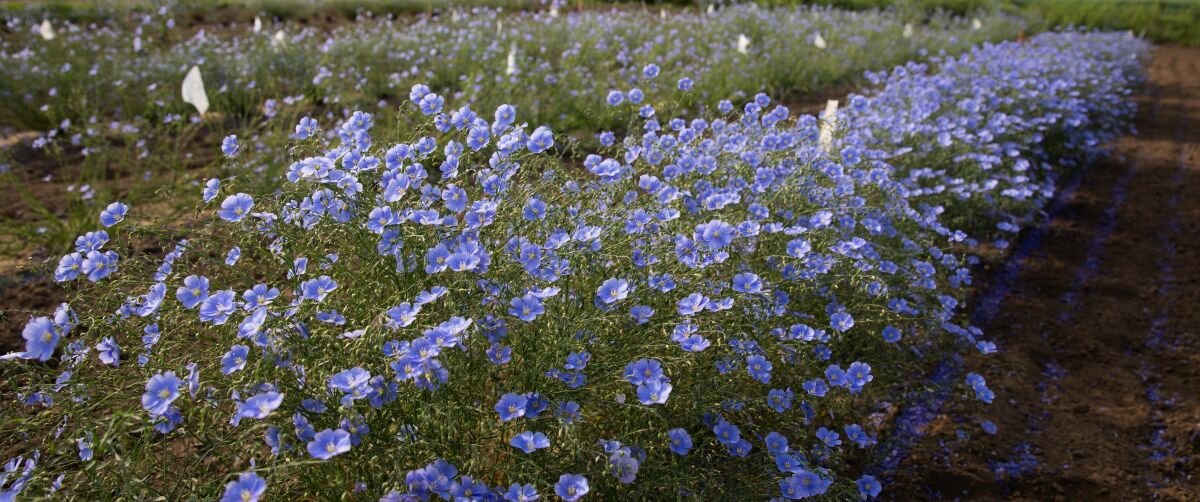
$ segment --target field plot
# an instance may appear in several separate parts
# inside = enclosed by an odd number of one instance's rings
[[[1138,497],[1191,499],[1197,401],[1188,317],[1197,260],[1188,243],[1196,215],[1186,197],[1195,151],[1185,139],[1197,98],[1194,51],[1154,47],[1132,32],[1046,31],[1043,19],[999,11],[875,10],[727,5],[707,9],[545,4],[466,9],[439,2],[421,10],[322,18],[234,9],[207,18],[192,4],[54,17],[54,11],[10,11],[0,41],[0,183],[8,195],[0,205],[0,458],[0,498],[284,500],[689,500]],[[1079,454],[1092,433],[1110,432],[1093,457]]]

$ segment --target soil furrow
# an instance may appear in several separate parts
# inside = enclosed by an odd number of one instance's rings
[[[917,445],[893,491],[895,498],[998,500],[1200,500],[1200,480],[1192,474],[1200,463],[1200,366],[1197,304],[1200,296],[1200,198],[1200,153],[1194,133],[1200,118],[1200,50],[1162,46],[1150,61],[1148,85],[1139,96],[1138,132],[1115,143],[1113,156],[1092,166],[1068,205],[1050,224],[1041,246],[1022,261],[1022,267],[985,328],[999,343],[1002,353],[978,361],[995,384],[996,402],[988,407],[956,406],[946,411],[939,425]],[[996,435],[985,434],[977,423],[990,419],[998,428]]]

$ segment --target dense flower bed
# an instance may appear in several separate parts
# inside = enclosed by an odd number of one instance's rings
[[[1100,143],[1121,131],[1145,43],[1122,35],[1064,33],[981,47],[967,54],[874,76],[883,87],[851,99],[836,119],[792,115],[762,93],[743,103],[721,102],[709,117],[660,117],[654,106],[627,103],[628,90],[607,100],[627,121],[628,136],[599,133],[604,150],[576,165],[558,160],[561,134],[519,122],[519,109],[506,105],[485,113],[449,108],[437,88],[414,85],[403,113],[424,118],[419,128],[376,134],[391,117],[357,112],[336,126],[306,119],[298,123],[284,187],[265,191],[249,175],[210,180],[201,197],[214,222],[193,229],[157,262],[119,256],[159,234],[125,218],[137,210],[115,202],[60,263],[55,278],[78,289],[78,297],[51,316],[32,319],[25,330],[27,350],[6,357],[38,361],[13,370],[24,408],[16,418],[26,454],[10,462],[2,486],[10,492],[62,489],[83,497],[114,487],[147,496],[199,491],[241,501],[292,493],[328,498],[356,490],[389,500],[596,499],[875,497],[881,482],[862,469],[888,425],[877,414],[911,374],[916,352],[995,351],[995,345],[959,320],[975,240],[1009,234],[1051,193],[1058,168],[1097,153]],[[661,100],[689,100],[686,80],[667,82],[652,63],[636,77]],[[992,401],[984,375],[961,375],[963,394]],[[221,149],[236,164],[242,146],[230,136]],[[188,466],[210,474],[193,478]]]
[[[686,75],[697,85],[688,102],[710,103],[761,90],[795,92],[818,89],[860,75],[864,70],[883,68],[942,51],[956,53],[980,42],[1011,37],[1027,27],[1023,19],[1002,14],[981,14],[981,24],[935,13],[916,25],[896,11],[852,12],[821,8],[764,9],[738,4],[707,13],[691,9],[663,15],[643,9],[590,10],[553,16],[546,11],[509,13],[487,9],[443,11],[437,16],[363,18],[337,27],[318,27],[268,21],[258,33],[245,24],[196,30],[182,28],[169,8],[103,24],[58,26],[54,40],[43,40],[38,34],[43,19],[5,19],[9,34],[0,39],[0,58],[6,70],[0,77],[0,97],[10,104],[0,111],[0,126],[13,124],[42,131],[66,121],[96,129],[114,119],[144,131],[161,125],[186,123],[194,111],[178,100],[178,83],[191,65],[200,65],[215,111],[247,119],[269,118],[293,108],[318,104],[373,107],[380,102],[400,103],[404,97],[396,91],[422,81],[459,103],[490,110],[505,103],[519,107],[525,120],[552,123],[564,130],[579,128],[595,130],[604,105],[595,96],[614,88],[626,89],[641,83],[639,72],[646,63],[657,63],[670,83]]]

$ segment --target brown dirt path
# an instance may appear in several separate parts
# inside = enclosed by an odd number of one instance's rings
[[[1042,247],[1024,261],[1019,277],[986,331],[998,341],[1002,352],[979,361],[997,397],[987,408],[947,410],[911,455],[891,490],[893,498],[904,500],[1200,500],[1200,49],[1165,47],[1157,49],[1148,69],[1149,82],[1138,97],[1137,133],[1116,142],[1113,159],[1092,166],[1060,215],[1050,222]],[[977,424],[980,419],[993,420],[999,431],[987,436]]]

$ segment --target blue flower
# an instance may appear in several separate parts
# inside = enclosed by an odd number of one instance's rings
[[[417,100],[417,105],[421,112],[427,116],[436,114],[442,111],[445,101],[443,97],[434,93],[426,93]]]
[[[92,436],[89,432],[86,438],[79,438],[75,441],[77,442],[78,455],[81,461],[86,462],[91,461],[95,455],[91,444]]]
[[[244,193],[239,193],[228,197],[221,203],[221,208],[218,212],[219,217],[230,222],[238,222],[244,219],[250,212],[254,204],[253,198],[249,195]]]
[[[715,249],[721,249],[731,244],[737,235],[737,233],[733,226],[720,220],[714,220],[697,226],[696,229],[700,241],[710,248]]]
[[[802,387],[806,392],[815,397],[824,397],[828,391],[829,388],[824,379],[817,378],[812,380],[807,381],[802,384]]]
[[[831,315],[831,319],[830,326],[839,332],[845,332],[854,326],[854,320],[848,313],[842,312],[838,312]]]
[[[797,238],[790,241],[787,245],[787,253],[791,256],[797,258],[803,258],[811,251],[812,247],[808,240],[801,238]]]
[[[219,502],[256,502],[264,495],[267,485],[265,480],[252,472],[247,472],[239,475],[238,479],[228,483],[222,496]]]
[[[204,189],[202,191],[202,196],[203,202],[208,203],[215,199],[219,193],[220,187],[220,180],[216,178],[213,178],[206,181]]]
[[[751,377],[760,382],[766,384],[770,382],[771,376],[771,371],[773,367],[770,361],[761,355],[753,355],[746,358],[747,370]]]
[[[117,254],[113,251],[101,252],[97,250],[88,252],[81,264],[81,269],[90,281],[97,282],[106,277],[116,270],[117,266],[118,258]]]
[[[353,401],[367,396],[368,390],[368,386],[371,376],[368,371],[360,367],[354,367],[333,375],[328,381],[328,385],[331,390],[340,391],[345,394],[342,400],[342,405],[347,405]]]
[[[626,298],[629,292],[629,283],[622,279],[610,278],[603,282],[597,291],[596,298],[601,304],[610,305]]]
[[[617,90],[611,90],[607,95],[606,99],[606,103],[610,106],[616,106],[620,104],[624,99],[624,95],[621,91]]]
[[[221,150],[224,155],[231,158],[236,155],[239,149],[238,139],[236,135],[227,135],[222,141],[221,146]]]
[[[892,326],[886,326],[882,331],[882,336],[885,341],[890,343],[894,343],[898,342],[901,338],[901,333],[896,327]]]
[[[324,300],[327,294],[337,289],[338,285],[331,277],[324,275],[301,283],[300,288],[304,299],[320,302]]]
[[[653,359],[640,359],[627,365],[624,372],[624,378],[634,385],[640,385],[647,382],[662,380],[664,376],[660,361]]]
[[[630,92],[625,92],[625,98],[628,98],[629,102],[636,104],[642,102],[642,98],[647,97],[641,89],[633,88],[628,91]]]
[[[306,139],[315,134],[319,129],[317,121],[307,116],[300,119],[300,120],[295,127],[295,138],[301,140]]]
[[[789,449],[789,443],[787,438],[778,432],[772,431],[764,438],[764,442],[769,453],[776,455],[787,453]]]
[[[202,276],[190,275],[184,279],[183,286],[179,287],[176,292],[176,298],[182,303],[184,308],[189,309],[193,308],[201,303],[208,298],[208,293],[209,283],[208,279]]]
[[[49,317],[37,317],[32,319],[23,327],[22,336],[26,341],[25,351],[15,355],[23,359],[34,359],[45,362],[51,358],[56,348],[61,336],[60,328]]]
[[[643,69],[643,77],[647,79],[652,79],[658,76],[660,72],[659,68],[655,63],[651,63],[646,65]]]
[[[740,439],[740,431],[738,427],[724,420],[720,420],[713,430],[719,442],[726,445],[735,445]]]
[[[548,448],[550,445],[550,441],[544,433],[538,432],[525,431],[513,437],[509,444],[527,454],[528,454],[540,449]]]
[[[500,398],[494,407],[495,411],[499,414],[501,422],[504,422],[519,418],[525,415],[528,402],[528,398],[522,394],[507,393]]]
[[[262,419],[268,416],[281,405],[284,397],[282,393],[272,391],[268,391],[256,395],[241,403],[238,410],[238,417],[243,418]]]
[[[587,478],[582,475],[570,474],[562,474],[555,486],[555,492],[564,502],[574,502],[579,500],[589,492],[589,487]]]
[[[842,444],[839,433],[821,426],[816,433],[817,438],[824,443],[824,445],[830,448],[834,448]]]
[[[547,204],[538,198],[530,198],[523,209],[523,217],[528,221],[538,221],[543,220],[546,216]]]
[[[351,448],[350,434],[346,431],[341,429],[325,429],[315,434],[312,440],[307,445],[307,450],[312,457],[322,460],[326,460],[343,453],[348,452]]]
[[[106,337],[99,342],[96,346],[98,356],[102,363],[116,367],[119,367],[121,351],[115,340],[111,337]]]
[[[240,247],[235,246],[227,252],[225,260],[226,265],[230,266],[234,266],[240,258],[241,252]]]
[[[753,294],[761,292],[763,288],[763,283],[760,277],[754,273],[746,272],[735,275],[732,280],[732,288],[739,293]]]
[[[235,345],[222,357],[222,373],[228,375],[234,372],[244,369],[248,356],[249,347],[242,345]]]
[[[106,227],[110,227],[124,220],[125,217],[128,210],[128,206],[120,202],[113,202],[101,211],[99,218],[101,224]]]
[[[868,499],[877,497],[882,489],[880,482],[870,475],[864,475],[855,482],[862,499]]]
[[[692,439],[685,429],[679,428],[675,428],[668,431],[669,446],[672,452],[681,456],[686,456],[689,452],[693,445]]]
[[[974,390],[977,399],[990,404],[994,399],[994,392],[987,387],[984,377],[976,373],[969,373],[966,378],[966,383]]]
[[[467,192],[463,189],[452,184],[442,191],[441,198],[448,209],[455,213],[459,213],[466,209],[468,201]]]
[[[689,352],[702,352],[711,345],[711,342],[698,334],[692,334],[680,341],[680,345],[683,350]]]
[[[768,392],[767,403],[773,410],[779,413],[783,413],[792,407],[792,402],[794,398],[794,393],[790,388],[785,390],[776,389],[772,389]]]
[[[709,298],[700,293],[693,293],[677,301],[677,312],[683,316],[690,316],[698,313],[702,311],[711,303]]]
[[[544,126],[540,126],[531,134],[527,143],[527,148],[530,152],[535,154],[543,152],[554,146],[553,132],[548,127]]]
[[[849,387],[850,382],[841,366],[834,364],[828,366],[825,372],[826,378],[831,386],[836,387]]]
[[[844,428],[847,438],[856,443],[861,448],[865,448],[874,443],[874,438],[867,434],[859,424],[848,424]]]
[[[170,406],[179,396],[180,381],[173,372],[159,373],[151,377],[146,384],[146,391],[142,397],[142,406],[154,417],[165,415]]]
[[[221,290],[207,297],[200,305],[199,314],[200,320],[206,322],[211,322],[215,325],[223,325],[237,308],[236,301],[236,294],[231,290]]]
[[[668,399],[672,389],[672,385],[664,380],[651,380],[638,385],[636,392],[640,402],[645,405],[665,404]]]
[[[856,392],[861,389],[869,382],[873,380],[871,373],[871,368],[867,363],[859,362],[854,362],[849,367],[847,371],[847,375],[849,379],[851,392]]]
[[[737,442],[725,445],[729,454],[741,458],[747,457],[754,446],[746,439],[739,439]]]
[[[630,315],[637,324],[646,324],[654,314],[654,311],[651,307],[643,305],[638,305],[631,308]]]
[[[513,298],[510,302],[510,306],[508,313],[525,322],[531,322],[544,313],[544,308],[540,299],[530,293],[526,293],[525,295],[519,298]]]
[[[780,482],[781,490],[781,495],[785,498],[795,500],[823,494],[827,489],[831,482],[823,479],[815,473],[800,468],[798,472]]]
[[[540,497],[535,488],[532,484],[521,485],[517,483],[513,483],[508,490],[503,496],[503,500],[510,502],[531,502],[539,499]]]
[[[62,257],[59,262],[54,273],[54,279],[58,282],[64,282],[73,280],[77,278],[81,271],[84,258],[82,254],[78,252],[73,252]]]
[[[513,105],[507,104],[503,104],[496,108],[494,115],[494,123],[502,127],[511,125],[515,122],[517,111]]]
[[[692,79],[687,77],[685,77],[678,80],[677,86],[679,90],[684,91],[690,91],[694,88],[694,83]]]

